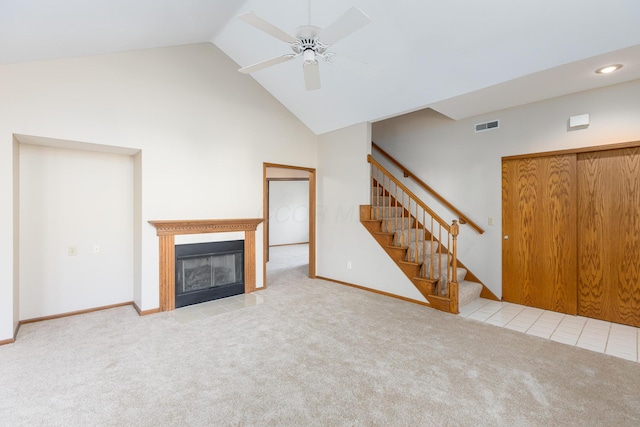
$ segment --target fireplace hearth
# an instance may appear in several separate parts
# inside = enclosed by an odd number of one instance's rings
[[[175,245],[175,304],[176,308],[240,294],[244,293],[245,288],[244,277],[244,240]]]

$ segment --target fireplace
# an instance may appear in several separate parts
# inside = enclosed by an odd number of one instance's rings
[[[175,235],[200,234],[230,232],[244,232],[244,269],[245,293],[250,293],[256,290],[256,240],[255,235],[257,226],[263,222],[263,218],[247,218],[243,219],[211,219],[189,220],[153,220],[148,222],[155,227],[159,242],[159,311],[170,311],[175,309]]]
[[[175,245],[175,308],[245,293],[244,275],[244,240]]]

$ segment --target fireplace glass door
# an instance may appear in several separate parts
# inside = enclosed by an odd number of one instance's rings
[[[181,245],[176,245],[176,307],[184,306],[244,293],[244,254],[243,241],[231,241],[229,242],[217,242]]]

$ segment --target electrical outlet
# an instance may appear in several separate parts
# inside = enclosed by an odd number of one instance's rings
[[[351,261],[347,261],[346,263],[346,267],[349,271],[350,270],[352,269],[352,265]]]
[[[93,246],[93,253],[96,254],[100,254],[100,246],[96,244],[96,245]]]
[[[77,256],[78,252],[77,246],[68,246],[68,256]]]

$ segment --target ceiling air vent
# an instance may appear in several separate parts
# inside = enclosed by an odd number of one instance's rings
[[[479,132],[484,131],[495,129],[499,127],[499,120],[494,120],[496,121],[492,121],[478,124],[475,125],[475,132]]]

